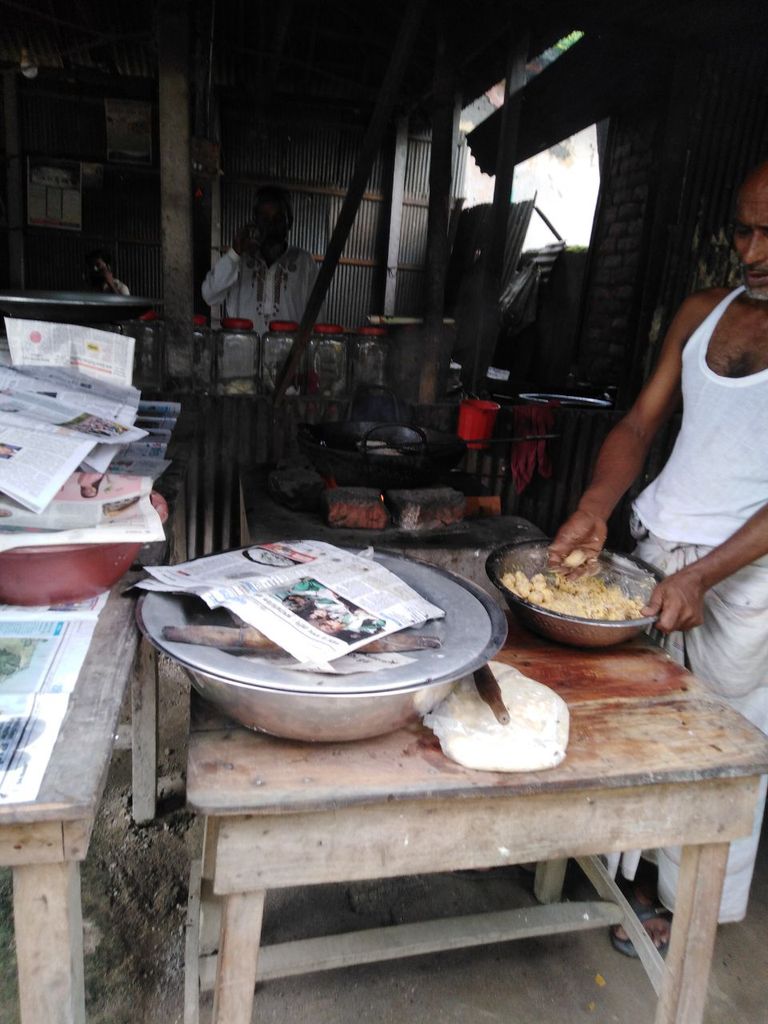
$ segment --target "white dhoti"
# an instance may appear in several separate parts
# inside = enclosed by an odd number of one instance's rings
[[[669,654],[687,667],[718,696],[768,735],[768,557],[745,567],[709,590],[705,596],[703,624],[686,632],[670,634],[665,643]],[[752,834],[731,844],[719,914],[719,923],[740,921],[745,915],[760,835],[765,800],[767,776],[761,779],[761,788]],[[670,543],[643,531],[634,553],[669,575],[698,560],[712,549],[704,546]],[[681,847],[656,850],[659,899],[673,912],[679,872]],[[632,876],[631,858],[630,863],[625,874]]]

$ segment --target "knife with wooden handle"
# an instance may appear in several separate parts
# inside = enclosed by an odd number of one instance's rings
[[[163,639],[173,642],[215,647],[228,652],[253,653],[263,652],[267,653],[282,650],[279,646],[259,630],[250,626],[233,627],[201,625],[188,625],[184,626],[165,626],[162,631]],[[373,640],[357,649],[355,653],[369,653],[402,652],[440,648],[443,642],[437,637],[414,634],[403,632]]]
[[[499,684],[491,668],[487,664],[474,672],[474,680],[476,688],[480,697],[489,706],[500,725],[507,725],[510,721],[510,714],[503,700]]]

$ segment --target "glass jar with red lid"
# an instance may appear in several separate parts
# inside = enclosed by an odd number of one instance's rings
[[[273,320],[269,324],[268,331],[262,336],[261,355],[261,382],[264,393],[273,394],[291,349],[299,326],[298,322]],[[298,395],[306,378],[306,354],[303,354],[298,368],[286,390],[286,395]]]
[[[309,343],[307,358],[307,394],[330,398],[341,398],[347,392],[347,343],[344,330],[340,325],[327,323],[317,323]]]
[[[221,322],[221,328],[217,334],[215,347],[216,359],[216,393],[220,395],[257,394],[259,390],[259,355],[260,351],[259,336],[253,329],[253,323],[250,319],[240,318],[224,318]]]
[[[377,326],[361,326],[351,340],[349,357],[350,367],[350,389],[352,393],[359,386],[373,386],[382,387],[387,385],[387,362],[388,356],[387,331],[385,327]]]
[[[157,390],[163,387],[164,381],[165,346],[165,324],[155,310],[149,310],[136,319],[125,322],[121,333],[134,338],[133,385],[142,390]]]

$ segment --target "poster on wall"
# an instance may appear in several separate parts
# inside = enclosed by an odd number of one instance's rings
[[[152,108],[150,102],[114,99],[105,99],[106,134],[107,138],[107,157],[108,161],[150,164],[152,160],[152,125],[151,120]]]
[[[75,230],[81,230],[81,194],[82,190],[81,175],[81,164],[75,161],[29,156],[27,162],[27,221],[29,225]]]

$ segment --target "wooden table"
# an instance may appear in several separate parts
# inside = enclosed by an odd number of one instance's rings
[[[188,805],[206,818],[201,885],[193,872],[187,950],[185,1023],[196,1021],[200,987],[214,987],[214,1024],[250,1024],[256,980],[303,972],[623,921],[659,994],[656,1024],[700,1024],[703,1013],[728,841],[751,832],[760,774],[768,771],[768,740],[739,715],[710,697],[698,681],[645,641],[599,652],[568,649],[539,640],[510,622],[510,638],[499,658],[558,691],[567,701],[572,715],[568,756],[559,767],[538,773],[502,774],[469,771],[444,758],[431,732],[419,726],[360,743],[311,745],[265,737],[236,726],[196,701],[188,758]],[[394,927],[259,948],[264,895],[267,889],[540,861],[537,895],[556,899],[564,859],[575,855],[603,899]],[[596,855],[603,852],[684,844],[675,920],[668,957],[663,962]],[[202,891],[202,931],[196,902]]]
[[[13,901],[21,1018],[22,1024],[81,1024],[85,1019],[79,862],[85,858],[93,825],[106,780],[122,701],[132,672],[138,639],[134,616],[135,599],[121,595],[129,581],[124,579],[115,586],[98,623],[37,797],[33,802],[0,805],[0,865],[13,868]]]

